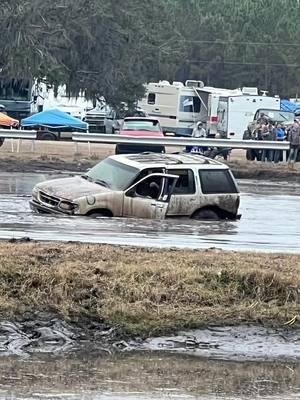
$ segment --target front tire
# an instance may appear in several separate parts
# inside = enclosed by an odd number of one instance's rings
[[[109,216],[104,213],[99,212],[95,212],[95,213],[90,214],[87,216],[93,219],[98,218],[107,217]]]

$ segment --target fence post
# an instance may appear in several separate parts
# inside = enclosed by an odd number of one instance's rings
[[[287,162],[287,150],[283,150],[283,154],[282,152],[283,156],[283,162]]]
[[[21,152],[20,151],[20,148],[22,140],[23,139],[18,139],[17,144],[17,153]]]

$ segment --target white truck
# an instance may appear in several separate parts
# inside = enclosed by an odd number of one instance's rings
[[[241,140],[246,129],[249,123],[252,122],[258,109],[273,110],[280,110],[280,98],[263,95],[258,95],[258,93],[246,93],[245,90],[242,94],[234,96],[220,96],[217,100],[217,130],[221,137],[233,137],[234,139]]]
[[[190,136],[197,121],[201,121],[205,124],[208,135],[213,136],[219,133],[221,137],[233,137],[240,140],[249,122],[253,120],[254,115],[257,110],[262,108],[267,109],[280,110],[280,99],[277,97],[271,97],[264,95],[258,95],[258,88],[227,89],[204,86],[204,82],[188,80],[184,84],[180,82],[174,82],[171,84],[167,81],[161,81],[157,83],[150,83],[146,85],[146,92],[144,97],[138,104],[150,116],[154,116],[159,119],[164,132],[173,132],[179,136]]]

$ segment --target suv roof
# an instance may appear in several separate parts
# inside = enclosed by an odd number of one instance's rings
[[[142,169],[148,166],[154,167],[152,166],[162,167],[168,165],[176,166],[189,165],[202,165],[206,168],[210,168],[214,169],[217,168],[228,169],[228,166],[217,161],[200,155],[187,153],[189,154],[181,153],[175,154],[155,153],[145,152],[147,153],[132,154],[120,155],[112,156],[110,157],[124,164],[130,165],[138,169]]]

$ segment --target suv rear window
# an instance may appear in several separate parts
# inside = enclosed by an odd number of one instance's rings
[[[194,174],[192,170],[188,170],[178,169],[179,170],[172,169],[168,169],[168,173],[179,176],[176,185],[174,189],[173,194],[194,194],[195,192],[195,185]]]
[[[199,170],[199,176],[201,184],[203,194],[213,194],[234,193],[238,193],[238,191],[230,173],[229,170]]]

